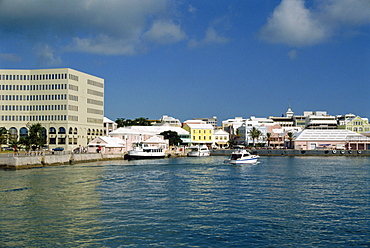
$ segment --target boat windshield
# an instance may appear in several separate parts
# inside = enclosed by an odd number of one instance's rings
[[[232,154],[231,159],[232,160],[236,160],[241,158],[242,156],[242,154]]]

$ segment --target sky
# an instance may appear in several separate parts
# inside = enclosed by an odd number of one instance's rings
[[[150,0],[29,0],[0,0],[0,69],[30,69],[71,68],[105,79],[105,116],[113,120],[118,118],[133,119],[140,117],[159,120],[164,114],[184,121],[195,118],[210,118],[217,115],[219,121],[237,117],[248,118],[252,116],[260,117],[280,116],[286,112],[289,105],[297,116],[306,111],[327,111],[330,116],[351,113],[370,119],[370,0],[364,0]]]

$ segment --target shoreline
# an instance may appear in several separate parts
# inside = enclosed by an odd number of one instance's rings
[[[252,154],[260,155],[261,156],[370,156],[370,150],[329,150],[325,149],[319,150],[304,150],[284,149],[260,149],[256,150],[250,150]],[[230,156],[232,151],[236,151],[234,150],[217,150],[211,152],[212,157],[213,156]]]
[[[0,157],[0,169],[5,170],[13,170],[37,168],[62,165],[71,165],[79,163],[84,163],[100,161],[119,160],[124,160],[125,154],[112,154],[90,153],[84,154],[63,154],[24,156],[16,156]],[[259,150],[252,150],[251,153],[263,156],[325,156],[348,156],[346,157],[370,156],[370,150],[307,150],[279,149],[261,149]],[[230,156],[235,149],[227,149],[223,150],[217,150],[211,151],[211,156]],[[167,153],[165,158],[180,157],[184,157],[187,155],[180,153]]]

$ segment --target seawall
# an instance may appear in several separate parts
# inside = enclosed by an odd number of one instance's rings
[[[114,160],[124,159],[124,154],[104,154],[92,153],[90,154],[62,154],[50,155],[28,156],[18,156],[0,157],[0,169],[14,170],[21,169],[34,168],[48,166],[62,165],[79,163],[109,160],[116,159]]]
[[[125,154],[112,154],[90,153],[82,153],[72,154],[68,153],[52,154],[41,154],[35,153],[31,157],[30,155],[26,156],[24,155],[18,156],[13,156],[13,155],[6,157],[4,156],[0,157],[0,169],[11,170],[34,168],[49,166],[64,165],[80,163],[111,160],[121,160],[125,159]],[[185,155],[181,153],[171,152],[166,154],[166,157],[180,157]]]

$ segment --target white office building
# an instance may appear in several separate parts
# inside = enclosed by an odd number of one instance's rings
[[[104,106],[104,79],[71,69],[67,68],[62,68],[58,69],[22,70],[0,70],[0,118],[1,122],[0,127],[5,127],[10,133],[10,138],[18,138],[28,134],[28,129],[30,125],[39,123],[45,128],[45,132],[48,148],[62,147],[68,150],[81,146],[85,146],[93,139],[98,136],[102,136],[104,132],[103,128]]]

